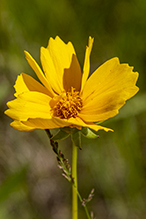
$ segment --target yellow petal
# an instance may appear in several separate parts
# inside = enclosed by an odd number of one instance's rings
[[[81,71],[80,66],[77,59],[76,55],[73,54],[72,57],[71,63],[69,68],[65,68],[64,70],[63,81],[63,86],[66,91],[67,91],[71,90],[71,86],[72,87],[76,89],[76,91],[80,91],[81,87]]]
[[[81,92],[82,92],[84,86],[87,79],[89,75],[90,67],[90,56],[94,40],[94,38],[89,37],[88,44],[88,46],[86,46],[85,58],[84,62],[83,71],[82,79]]]
[[[82,110],[80,111],[79,115],[84,121],[89,122],[103,121],[116,115],[117,113],[118,115],[118,109],[119,109],[125,104],[125,100],[120,94],[122,91],[122,95],[124,94],[121,89],[119,92],[117,89],[117,91],[106,93],[101,95],[96,98],[95,98],[90,102],[90,106],[89,104],[84,106]]]
[[[62,119],[55,117],[51,119],[43,119],[39,118],[33,119],[28,119],[27,121],[23,121],[22,123],[27,126],[36,129],[51,129],[65,127],[71,126],[69,127],[75,127],[81,129],[83,127],[88,127],[96,131],[101,130],[109,131],[113,131],[114,130],[101,126],[97,125],[93,123],[84,123],[81,119],[77,117],[78,118],[71,118],[67,120],[68,119]]]
[[[95,125],[97,124],[91,122],[87,122],[83,121],[80,117],[75,117],[77,118],[64,119],[65,122],[68,123],[68,126],[75,127],[79,127],[79,129],[82,127],[87,127],[92,129],[96,131],[101,130],[109,131],[113,131],[112,129],[108,128],[98,125]],[[70,124],[72,125],[69,125]]]
[[[125,103],[125,101],[133,96],[137,93],[139,89],[135,86],[138,76],[138,72],[132,72],[133,68],[128,66],[128,64],[119,64],[118,58],[114,58],[106,62],[93,73],[86,83],[84,88],[82,97],[83,101],[83,108],[80,113],[80,117],[84,120],[89,122],[102,121],[112,117],[116,115],[118,111]]]
[[[60,93],[65,89],[67,91],[71,86],[79,90],[81,85],[81,72],[80,68],[75,52],[74,48],[71,42],[70,42],[66,44],[57,36],[55,39],[51,38],[50,37],[49,42],[47,48],[42,47],[41,50],[41,63],[47,79],[50,83],[54,91],[59,94]]]
[[[49,119],[36,118],[34,119],[28,119],[27,121],[23,121],[23,124],[31,127],[34,127],[34,129],[50,129],[59,128],[63,127],[68,126],[69,123],[67,123],[61,119],[60,119],[56,117]]]
[[[16,93],[14,95],[17,97],[19,94],[30,91],[35,91],[43,93],[48,95],[51,93],[48,90],[48,89],[38,82],[33,78],[30,76],[24,73],[20,73],[22,74],[18,75],[17,79],[15,83],[14,87],[16,91]]]
[[[20,121],[15,120],[9,125],[12,127],[17,130],[22,131],[31,131],[35,129],[36,128],[25,125]]]
[[[93,123],[89,124],[91,123],[87,124],[87,126],[85,126],[96,131],[103,130],[107,132],[110,131],[114,132],[113,131],[113,130],[109,128],[103,126],[97,125]]]
[[[112,58],[100,66],[89,78],[86,82],[83,92],[82,99],[83,97],[84,104],[88,102],[93,99],[93,97],[103,93],[109,91],[109,92],[117,89],[126,89],[127,93],[129,93],[129,98],[130,98],[133,92],[132,93],[130,92],[131,88],[135,88],[135,84],[137,80],[138,76],[138,72],[133,72],[133,67],[131,67],[127,64],[120,64],[118,58]]]
[[[49,95],[50,96],[52,97],[56,95],[55,94],[51,88],[50,84],[47,80],[38,64],[36,62],[32,57],[27,51],[24,51],[25,55],[26,58],[30,66],[34,71],[39,79],[46,88],[48,89]]]
[[[49,103],[51,99],[49,96],[42,93],[31,91],[33,92],[29,92],[21,94],[14,100],[8,102],[7,105],[9,108],[9,109],[5,111],[5,114],[15,120],[25,121],[29,118],[43,118],[50,119],[51,117],[51,109]]]

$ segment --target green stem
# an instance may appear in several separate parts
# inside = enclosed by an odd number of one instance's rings
[[[78,219],[78,197],[82,204],[83,202],[83,200],[78,190],[77,175],[77,152],[78,148],[75,144],[73,140],[72,153],[72,176],[71,176],[69,167],[67,162],[67,159],[65,159],[63,154],[61,153],[60,155],[60,151],[58,149],[58,143],[52,140],[51,141],[52,134],[51,134],[49,129],[47,129],[45,130],[50,140],[50,143],[53,149],[53,150],[57,155],[57,157],[61,163],[61,165],[66,174],[65,175],[66,177],[69,181],[73,179],[75,181],[72,181],[72,219]],[[87,209],[86,204],[82,206],[84,207],[88,219],[92,219],[91,218]],[[60,163],[59,164],[60,166]]]
[[[72,177],[74,178],[74,182],[72,186],[72,219],[78,219],[78,201],[77,186],[77,149],[78,149],[73,142],[72,149]]]
[[[84,208],[88,219],[92,219],[91,218],[90,216],[87,208],[86,205],[83,205]],[[75,188],[78,196],[81,203],[83,203],[83,200],[79,192],[75,186],[74,184],[74,186]]]

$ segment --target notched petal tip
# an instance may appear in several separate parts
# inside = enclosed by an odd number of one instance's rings
[[[86,46],[85,56],[83,70],[82,81],[81,88],[81,92],[82,92],[87,79],[89,75],[90,67],[90,57],[91,51],[93,46],[94,38],[93,39],[90,35],[88,41],[88,46]]]
[[[26,55],[27,57],[28,51],[24,50],[25,57]]]
[[[29,63],[30,61],[28,60],[33,59],[29,52],[25,50],[24,49],[24,53],[26,60],[27,60],[29,65],[31,65]]]
[[[72,42],[70,41],[66,43],[58,36],[54,37],[56,38],[51,37],[49,38],[47,47],[48,49],[51,45],[52,47],[52,44],[63,44],[67,46],[68,45],[73,47]],[[74,52],[75,52],[75,51],[74,50]]]
[[[88,46],[91,50],[93,45],[94,39],[94,38],[90,36],[89,37],[88,42]]]
[[[8,109],[4,111],[4,114],[8,116],[9,116],[8,111],[10,109]],[[8,106],[8,103],[5,104]]]

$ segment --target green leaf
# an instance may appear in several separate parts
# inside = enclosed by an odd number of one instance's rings
[[[71,139],[75,146],[77,146],[80,150],[81,148],[81,132],[79,131],[74,132],[71,136]]]
[[[67,137],[71,134],[64,131],[61,129],[60,129],[58,133],[51,138],[53,141],[62,140],[67,138]]]
[[[86,127],[83,127],[81,131],[82,135],[83,135],[88,138],[93,139],[97,138],[100,136],[98,135],[90,129]]]

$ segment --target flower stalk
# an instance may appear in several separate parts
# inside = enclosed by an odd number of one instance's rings
[[[74,183],[72,185],[72,219],[78,219],[78,197],[77,190],[78,186],[77,177],[77,149],[78,149],[74,143],[73,141],[72,148],[72,176],[74,180]]]
[[[49,129],[47,129],[45,130],[50,140],[50,144],[51,144],[53,150],[57,156],[58,167],[62,170],[62,175],[70,182],[72,182],[72,219],[77,219],[78,217],[78,197],[83,206],[88,219],[92,219],[93,218],[92,215],[90,216],[87,208],[86,205],[92,198],[94,194],[94,189],[92,189],[87,199],[81,197],[81,196],[78,190],[77,170],[77,152],[78,148],[75,144],[73,140],[73,138],[71,138],[73,143],[72,148],[72,169],[68,161],[68,159],[66,159],[62,153],[58,148],[58,143],[56,140],[55,142],[53,136],[51,133]]]

